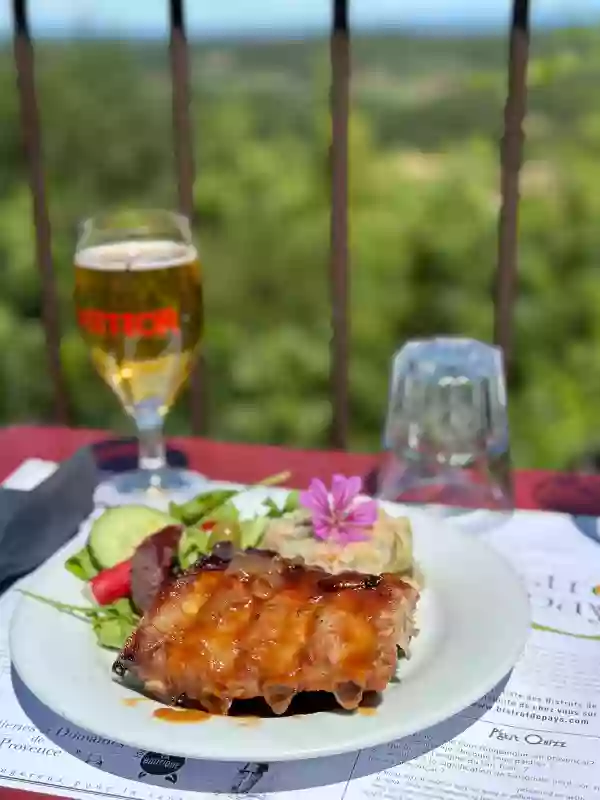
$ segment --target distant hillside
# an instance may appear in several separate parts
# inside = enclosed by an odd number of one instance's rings
[[[330,323],[328,274],[330,211],[328,148],[330,144],[328,40],[209,42],[191,44],[195,173],[194,200],[206,280],[206,358],[209,369],[210,434],[218,438],[312,446],[327,445]],[[506,37],[414,37],[393,35],[354,37],[350,151],[351,360],[350,367],[351,447],[376,451],[380,446],[391,354],[406,338],[444,333],[490,339],[493,319],[492,287],[497,254],[499,144],[507,82]],[[519,279],[510,401],[514,461],[519,466],[566,468],[597,446],[600,381],[600,282],[597,277],[600,243],[600,28],[534,33],[529,74],[529,107],[520,217]],[[44,162],[63,335],[62,353],[76,424],[126,430],[126,417],[108,388],[93,373],[87,348],[75,326],[72,296],[74,235],[80,218],[112,205],[176,206],[168,49],[165,42],[77,40],[36,42],[37,83],[43,129]],[[41,298],[11,47],[0,47],[0,345],[0,424],[50,419],[52,403],[41,320]],[[167,421],[170,431],[189,431],[188,405],[181,402]]]

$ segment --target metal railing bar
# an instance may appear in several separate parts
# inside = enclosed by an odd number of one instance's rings
[[[31,194],[36,258],[41,280],[43,325],[45,330],[46,356],[53,389],[54,420],[66,425],[69,420],[68,395],[60,357],[60,342],[61,338],[58,302],[54,274],[51,244],[51,227],[48,213],[43,163],[40,118],[36,95],[34,53],[29,29],[26,0],[13,0],[13,40],[20,113],[21,132],[28,172],[28,180]]]
[[[331,366],[330,376],[332,408],[331,444],[336,448],[346,449],[348,439],[349,393],[348,367],[349,363],[349,258],[348,235],[348,151],[350,64],[349,0],[332,0],[332,29],[330,43],[331,73],[332,77],[330,102],[331,114],[331,137],[330,156],[331,179],[330,256],[329,273],[332,311]]]
[[[517,288],[518,264],[519,182],[523,155],[524,134],[523,127],[526,112],[527,94],[527,68],[529,53],[529,19],[530,5],[529,0],[514,0],[510,36],[508,78],[508,92],[504,114],[504,132],[501,148],[501,206],[499,220],[498,248],[494,305],[494,342],[502,347],[507,367],[510,363],[514,330],[514,308]]]
[[[184,0],[169,0],[170,24],[170,59],[172,90],[172,109],[175,168],[177,180],[179,210],[188,217],[193,225],[195,215],[193,190],[195,175],[192,126],[190,108],[191,96],[189,55],[186,32]],[[193,433],[197,434],[206,432],[207,418],[206,387],[206,370],[203,356],[200,355],[190,378],[191,423]]]

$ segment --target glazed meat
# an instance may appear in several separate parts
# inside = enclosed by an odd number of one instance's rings
[[[398,642],[407,643],[412,631],[412,616],[419,592],[395,575],[368,576],[357,573],[329,574],[318,568],[308,568],[266,551],[237,551],[219,545],[208,557],[164,587],[153,607],[144,617],[113,666],[120,678],[129,674],[142,683],[145,692],[168,704],[198,705],[213,713],[226,714],[235,700],[262,697],[276,714],[285,713],[296,693],[321,691],[333,693],[339,704],[348,710],[357,707],[365,691],[383,691],[395,673]]]
[[[172,525],[164,528],[144,540],[134,553],[131,563],[131,591],[134,604],[140,612],[145,613],[154,605],[162,587],[172,574],[172,567],[183,530],[182,526]]]

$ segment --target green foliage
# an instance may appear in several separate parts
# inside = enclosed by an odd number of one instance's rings
[[[328,444],[330,318],[328,276],[329,223],[327,43],[316,40],[302,43],[202,44],[192,49],[196,179],[194,192],[201,252],[205,269],[211,435],[220,438],[320,447]],[[506,82],[506,43],[502,38],[418,39],[394,36],[358,38],[354,51],[354,88],[350,143],[351,314],[351,446],[360,449],[379,449],[391,355],[408,337],[449,332],[490,339],[498,207],[498,147]],[[600,372],[600,224],[600,111],[594,100],[600,69],[599,30],[538,33],[532,54],[526,156],[522,182],[520,276],[510,400],[515,461],[520,466],[567,467],[594,445]],[[153,43],[82,42],[41,44],[36,51],[55,266],[64,332],[61,352],[78,424],[125,430],[127,423],[115,399],[92,370],[86,349],[74,327],[72,304],[72,255],[78,219],[109,205],[175,206],[167,49]],[[0,422],[50,419],[52,397],[46,368],[40,294],[25,168],[20,155],[17,101],[9,49],[0,50],[0,320]],[[167,422],[170,431],[188,431],[187,407],[183,397]]]

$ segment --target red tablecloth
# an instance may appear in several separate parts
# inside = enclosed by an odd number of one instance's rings
[[[317,475],[326,479],[336,472],[364,475],[377,466],[380,457],[375,455],[328,451],[311,451],[260,445],[234,444],[201,439],[173,438],[171,442],[186,452],[192,467],[215,479],[224,479],[247,483],[284,470],[293,472],[292,484],[298,487],[304,487],[312,476]],[[576,474],[567,475],[548,471],[519,470],[515,477],[516,505],[523,509],[543,509],[585,514],[600,515],[600,476]],[[0,480],[4,478],[26,458],[36,457],[57,461],[68,458],[80,447],[107,437],[106,432],[78,429],[16,426],[0,430]]]
[[[303,488],[314,474],[326,479],[336,472],[365,475],[377,466],[379,458],[375,455],[325,451],[309,451],[267,446],[231,444],[199,439],[172,439],[173,443],[187,454],[191,467],[215,479],[225,479],[245,483],[285,470],[293,472],[292,484]],[[556,510],[571,513],[600,515],[600,475],[565,475],[551,472],[522,470],[516,473],[516,503],[519,508]],[[68,458],[80,447],[106,437],[106,432],[99,431],[17,426],[0,430],[0,480],[4,478],[25,459],[35,457],[56,461]],[[0,788],[0,800],[41,800],[49,795]]]

